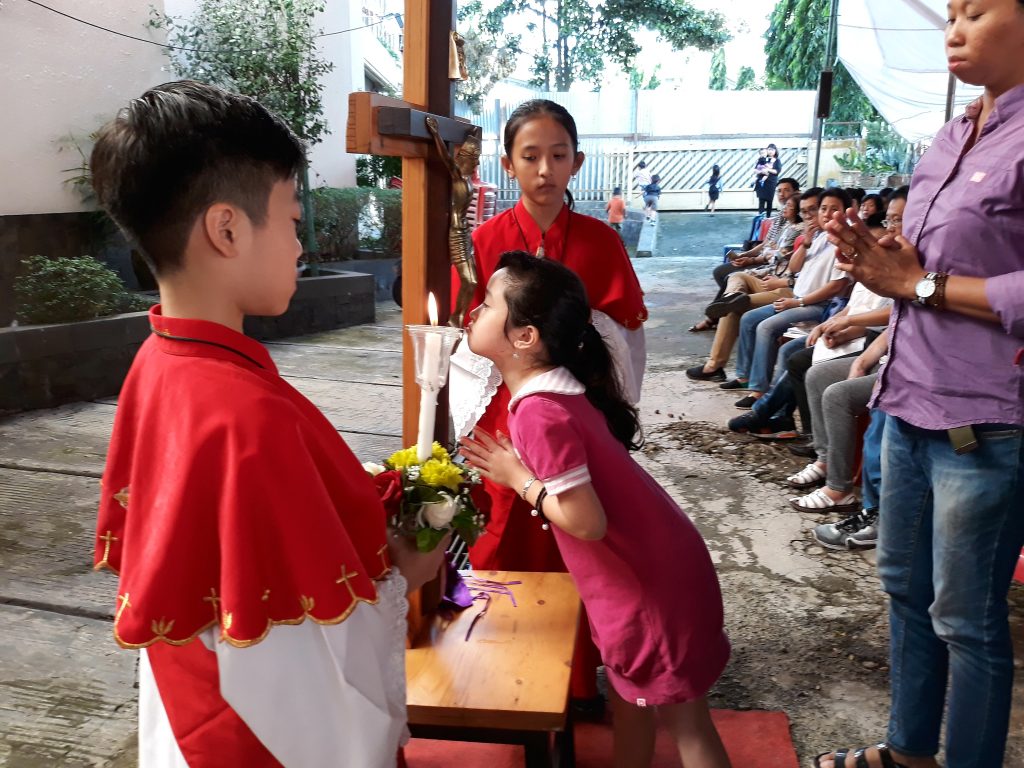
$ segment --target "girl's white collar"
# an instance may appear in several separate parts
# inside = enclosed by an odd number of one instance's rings
[[[518,401],[529,395],[544,392],[569,395],[576,395],[585,393],[585,387],[565,367],[559,367],[535,376],[527,381],[523,386],[511,399],[508,407],[510,412]]]

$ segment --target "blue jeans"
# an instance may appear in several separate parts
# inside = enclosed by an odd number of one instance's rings
[[[777,340],[790,326],[802,321],[820,319],[823,309],[821,305],[797,307],[776,313],[772,304],[747,311],[740,321],[739,342],[736,363],[736,378],[748,379],[748,390],[764,393],[768,388],[774,363],[778,352]]]
[[[883,435],[886,421],[886,414],[878,408],[870,410],[870,421],[863,438],[861,483],[862,489],[862,505],[865,510],[878,510],[879,505],[881,481],[881,452]]]
[[[946,768],[991,768],[1002,765],[1011,703],[1013,652],[1008,623],[1007,592],[1024,539],[1024,429],[997,425],[974,426],[979,448],[962,456],[954,453],[946,432],[916,428],[893,416],[887,416],[882,445],[882,474],[885,478],[881,495],[878,566],[883,587],[890,597],[891,657],[891,712],[887,739],[893,748],[908,755],[925,757],[937,754],[943,711],[948,699],[946,726]]]

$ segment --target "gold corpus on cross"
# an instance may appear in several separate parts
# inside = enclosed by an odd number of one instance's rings
[[[351,583],[350,583],[353,578],[360,576],[358,572],[347,573],[347,567],[343,564],[341,567],[341,577],[335,580],[335,584],[344,584],[347,588],[353,600],[357,600],[357,596]]]

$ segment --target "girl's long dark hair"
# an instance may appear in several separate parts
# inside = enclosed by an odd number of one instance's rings
[[[604,415],[611,434],[628,449],[638,449],[643,441],[637,409],[626,401],[610,354],[600,334],[590,321],[591,310],[585,288],[581,280],[572,270],[554,261],[535,257],[523,251],[512,251],[502,254],[497,268],[506,270],[508,277],[505,298],[508,309],[507,329],[531,325],[537,328],[548,355],[547,364],[565,367],[585,386],[587,399]]]
[[[552,117],[568,132],[572,145],[574,159],[578,151],[578,132],[574,119],[565,107],[555,102],[544,99],[534,99],[525,102],[515,109],[509,117],[504,127],[504,145],[506,156],[511,160],[515,137],[523,125],[533,119],[544,116]],[[574,199],[570,191],[566,188],[565,192],[570,210],[574,210]]]

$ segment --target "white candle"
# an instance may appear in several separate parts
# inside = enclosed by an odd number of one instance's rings
[[[422,388],[421,395],[418,430],[417,451],[417,458],[420,463],[425,462],[432,454],[433,439],[437,402],[437,390]]]
[[[436,413],[437,393],[439,386],[442,337],[440,333],[426,333],[424,340],[422,371],[425,384],[421,392],[417,449],[418,458],[421,463],[429,458],[432,452],[432,446]],[[437,302],[434,296],[431,292],[428,297],[428,313],[431,326],[437,326],[438,322]]]

